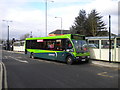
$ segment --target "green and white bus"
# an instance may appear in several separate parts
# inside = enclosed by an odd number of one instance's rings
[[[85,36],[76,34],[66,34],[64,35],[56,36],[44,37],[28,38],[26,38],[25,45],[25,53],[29,55],[31,59],[32,58],[40,58],[52,60],[56,60],[66,62],[68,64],[73,64],[73,62],[78,61],[83,61],[87,62],[89,61],[90,53],[88,49],[87,44],[85,38]]]

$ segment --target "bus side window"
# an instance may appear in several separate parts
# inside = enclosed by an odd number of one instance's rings
[[[74,52],[74,50],[71,42],[69,41],[71,40],[67,40],[66,43],[66,51],[70,52]]]
[[[62,39],[62,50],[65,51],[66,51],[66,39]]]
[[[56,42],[55,46],[56,50],[61,51],[65,51],[66,49],[66,39],[57,39]]]
[[[50,50],[54,50],[54,43],[52,42],[48,42],[48,44],[47,49]]]
[[[64,50],[62,48],[62,39],[57,39],[56,42],[55,47],[56,45],[56,50],[60,51]]]
[[[60,42],[56,42],[56,49],[59,50],[60,50]]]
[[[67,49],[72,49],[73,48],[72,44],[68,39],[67,41]]]

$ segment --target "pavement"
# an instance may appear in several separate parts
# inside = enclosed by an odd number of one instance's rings
[[[111,63],[107,61],[103,61],[93,60],[91,61],[92,63],[93,64],[106,67],[116,68],[120,69],[120,63],[111,62]]]

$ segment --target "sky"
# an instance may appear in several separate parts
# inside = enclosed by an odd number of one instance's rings
[[[45,31],[45,4],[46,0],[0,0],[0,28],[2,36],[3,39],[7,39],[7,25],[9,25],[10,29],[10,38],[14,38],[19,39],[25,34],[28,33],[30,34],[32,30],[32,33],[33,37],[41,37],[46,36]],[[99,14],[100,15],[104,17],[102,19],[105,23],[108,30],[109,16],[110,14],[111,16],[111,27],[112,33],[117,34],[118,34],[118,3],[120,0],[47,0],[47,20],[48,18],[47,25],[47,34],[57,29],[61,29],[61,19],[59,18],[54,18],[57,17],[61,17],[62,19],[62,29],[67,30],[74,24],[75,17],[77,17],[80,10],[85,10],[87,14],[89,14],[91,10],[96,9]],[[13,22],[5,22],[7,21],[12,21]],[[2,21],[5,20],[7,20],[6,21]]]

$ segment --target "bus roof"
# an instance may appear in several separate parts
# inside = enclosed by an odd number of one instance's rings
[[[43,37],[38,37],[30,38],[26,38],[26,40],[32,40],[45,39],[54,39],[67,38],[71,38],[72,35],[84,36],[85,35],[73,34],[67,34],[63,35],[55,36]]]

